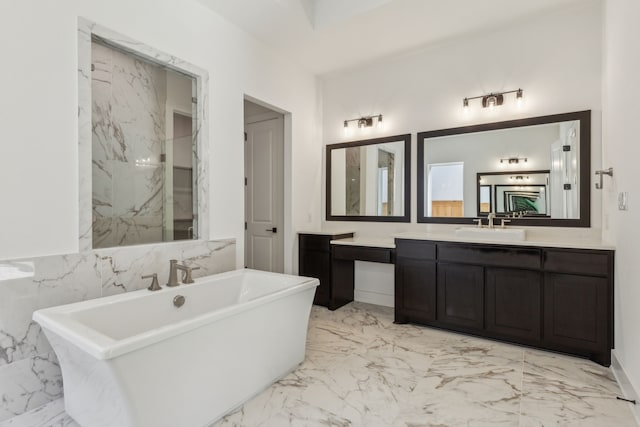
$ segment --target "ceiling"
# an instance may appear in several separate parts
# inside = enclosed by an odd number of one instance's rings
[[[487,30],[535,15],[548,12],[583,0],[198,0],[204,5],[310,71],[320,75],[336,71],[461,35]]]

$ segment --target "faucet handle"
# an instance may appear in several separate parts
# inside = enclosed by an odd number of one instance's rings
[[[477,222],[477,226],[478,228],[482,228],[482,218],[477,218],[472,220],[474,221],[472,222]]]
[[[158,281],[157,275],[158,274],[154,273],[150,275],[144,275],[140,278],[145,279],[152,278],[152,282],[150,286],[147,289],[151,291],[156,291],[161,289],[161,288]]]
[[[501,219],[501,228],[505,228],[505,224],[511,222],[511,220],[506,219],[502,218],[504,219]]]
[[[188,267],[183,270],[183,278],[182,282],[185,284],[189,284],[194,283],[194,281],[192,277],[192,271],[200,269],[200,267]]]

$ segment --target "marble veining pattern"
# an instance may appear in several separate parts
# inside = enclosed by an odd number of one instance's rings
[[[216,423],[211,427],[350,426],[366,427],[401,426],[578,426],[582,427],[637,426],[628,405],[615,399],[620,391],[609,369],[586,360],[413,325],[394,325],[392,309],[355,302],[334,312],[314,305],[311,315],[305,360],[298,369],[252,399],[243,406]],[[77,426],[65,413],[60,400],[45,407],[4,423],[0,427],[22,427]]]
[[[162,286],[168,282],[168,260],[175,259],[191,267],[198,267],[192,274],[193,278],[201,277],[234,269],[235,265],[235,240],[203,242],[182,241],[161,245],[151,245],[104,249],[96,252],[100,254],[101,262],[102,280],[101,284],[103,296],[107,296],[148,287],[149,283],[140,279],[141,276],[157,272],[160,285]]]
[[[0,271],[9,272],[0,278],[0,422],[32,410],[62,396],[62,378],[56,357],[38,324],[31,320],[33,312],[38,309],[86,300],[147,287],[149,283],[139,277],[143,274],[157,272],[163,286],[168,278],[168,259],[175,259],[200,269],[194,271],[194,277],[202,276],[235,269],[235,240],[222,240],[218,241],[187,241],[107,249],[76,254],[51,256],[5,262],[0,262]]]
[[[150,215],[135,215],[116,222],[102,214],[123,208],[108,204],[114,190],[99,184],[120,175],[123,186],[132,172],[114,171],[115,164],[135,160],[137,155],[145,158],[154,156],[135,152],[134,144],[127,144],[124,138],[125,132],[130,132],[137,140],[139,135],[138,129],[124,129],[113,124],[120,123],[126,126],[126,117],[113,117],[123,113],[108,102],[92,103],[92,89],[103,95],[110,91],[112,79],[117,77],[117,73],[107,73],[118,61],[104,56],[96,64],[96,70],[92,73],[92,34],[99,37],[149,60],[166,65],[191,76],[196,80],[193,96],[197,99],[193,136],[195,143],[193,149],[196,172],[196,196],[193,203],[197,216],[194,220],[194,229],[198,230],[198,236],[209,236],[209,219],[208,116],[209,80],[208,72],[189,63],[80,17],[78,23],[78,148],[79,174],[79,229],[80,251],[90,251],[94,246],[92,242],[94,235],[100,248],[118,244],[131,244],[124,236],[132,232],[138,243],[159,241],[156,224],[163,219]],[[155,168],[144,171],[147,175],[142,183],[162,183]],[[140,146],[146,152],[160,141],[144,136],[145,143]],[[134,91],[145,91],[142,78],[135,81]],[[156,120],[151,121],[152,128],[159,129],[164,126],[157,121],[164,115],[156,115]],[[139,60],[137,74],[143,77],[147,71]],[[145,208],[161,203],[161,198],[155,196]],[[95,130],[92,126],[92,115],[98,116]],[[107,143],[112,137],[118,143],[112,144]],[[92,150],[98,155],[93,163]],[[98,180],[98,186],[92,187],[93,180]],[[97,215],[93,215],[92,206],[95,206]],[[127,102],[134,101],[126,94]],[[130,202],[124,209],[131,209]],[[156,194],[151,187],[150,195]],[[97,197],[94,201],[94,187]],[[142,206],[134,206],[134,211]],[[92,136],[96,136],[95,145]],[[113,96],[124,96],[117,93]]]

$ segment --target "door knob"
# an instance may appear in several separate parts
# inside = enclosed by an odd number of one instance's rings
[[[269,232],[277,233],[277,227],[273,227],[273,228],[265,230]]]

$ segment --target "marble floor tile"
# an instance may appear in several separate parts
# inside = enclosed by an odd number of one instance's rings
[[[393,325],[393,309],[360,303],[353,303],[333,312],[321,307],[313,307],[309,324],[306,359],[296,370],[210,427],[312,427],[319,426],[351,427],[536,426],[637,426],[628,405],[614,398],[621,392],[610,370],[587,360],[430,328],[408,325]],[[0,423],[0,427],[78,427],[64,412],[61,400],[20,417],[20,424],[13,420]]]
[[[58,399],[31,411],[4,422],[0,423],[0,427],[81,427],[70,418],[65,412],[63,399]]]

